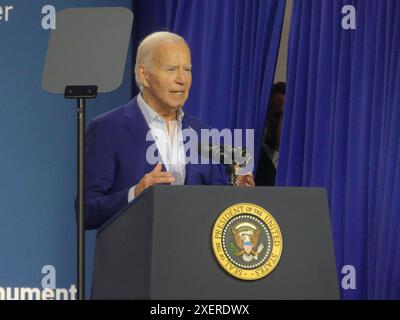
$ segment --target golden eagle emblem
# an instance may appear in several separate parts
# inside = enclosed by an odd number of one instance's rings
[[[249,262],[253,260],[253,259],[257,260],[259,255],[264,248],[263,242],[258,245],[260,233],[260,229],[255,225],[249,222],[242,222],[233,227],[232,230],[237,248],[232,242],[231,249],[235,251],[235,256],[242,256],[243,261]],[[237,246],[239,249],[238,251]]]

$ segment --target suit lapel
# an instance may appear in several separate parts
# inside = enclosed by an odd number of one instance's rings
[[[145,155],[149,147],[153,144],[155,140],[150,131],[150,129],[137,103],[137,96],[125,106],[125,115],[127,118],[127,126],[130,133],[131,137],[136,144],[137,156]],[[145,166],[147,169],[146,173],[151,171],[155,167],[149,163],[145,158]],[[149,138],[147,142],[146,137]]]
[[[185,166],[186,175],[185,176],[185,180],[184,184],[186,185],[187,183],[191,181],[190,178],[192,173],[193,165],[193,164],[189,162]],[[190,121],[187,116],[184,116],[182,120],[182,130],[193,130],[197,132],[197,131],[192,128],[191,125]],[[185,157],[186,155],[186,149],[185,151]],[[184,140],[184,144],[185,146],[185,142]]]

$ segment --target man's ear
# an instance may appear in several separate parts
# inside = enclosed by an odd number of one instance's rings
[[[139,67],[139,77],[141,82],[144,87],[149,87],[148,79],[149,77],[149,73],[145,66],[142,64],[140,64]]]

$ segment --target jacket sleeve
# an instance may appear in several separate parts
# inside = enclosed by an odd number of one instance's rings
[[[114,190],[114,177],[116,164],[114,152],[110,134],[101,126],[103,125],[95,120],[88,125],[86,140],[86,167],[85,165],[86,178],[85,185],[86,229],[93,229],[98,228],[113,216],[128,203],[128,195],[129,189],[123,190]]]

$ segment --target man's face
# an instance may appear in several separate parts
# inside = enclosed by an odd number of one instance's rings
[[[141,73],[143,88],[143,93],[147,103],[158,111],[170,112],[174,111],[183,106],[188,97],[192,81],[191,64],[191,57],[189,48],[184,42],[175,42],[165,41],[158,44],[154,49],[152,57],[152,61],[148,67],[141,66]]]

